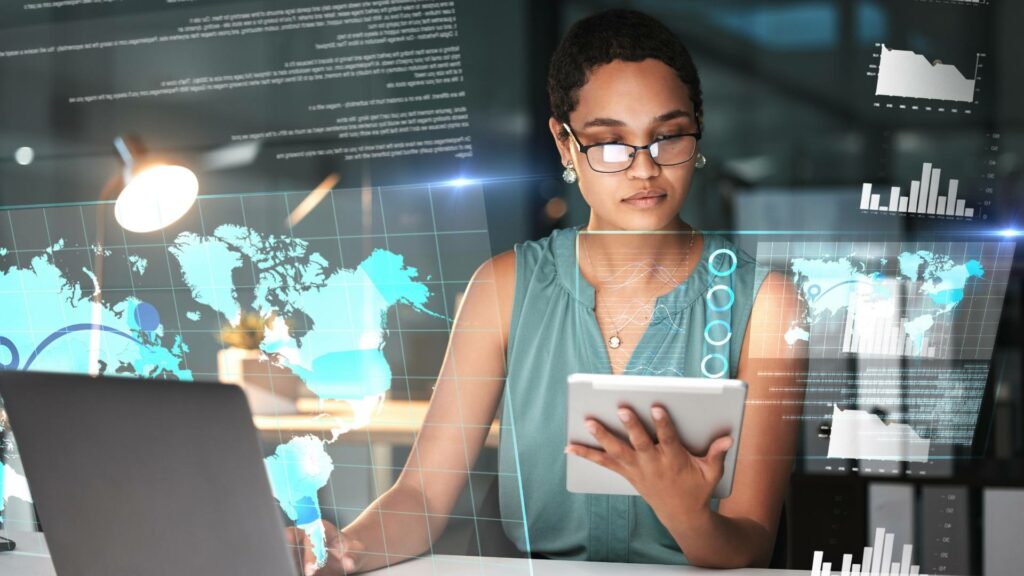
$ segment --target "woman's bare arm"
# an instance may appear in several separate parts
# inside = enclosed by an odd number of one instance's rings
[[[488,261],[477,270],[469,285],[455,318],[447,351],[423,425],[404,469],[395,485],[376,500],[353,522],[342,530],[345,539],[356,548],[355,569],[368,570],[402,561],[426,552],[441,533],[485,442],[503,390],[505,375],[505,354],[510,322],[515,278],[515,254],[506,252]]]
[[[732,495],[721,502],[717,511],[710,507],[713,491],[723,473],[723,462],[733,440],[727,435],[714,441],[704,456],[693,455],[681,444],[676,427],[663,407],[650,407],[658,438],[653,438],[640,423],[633,408],[620,408],[619,415],[627,432],[628,441],[612,434],[603,424],[592,418],[586,422],[602,450],[574,443],[566,451],[611,469],[627,478],[650,505],[692,564],[709,567],[729,568],[768,564],[778,516],[793,458],[798,421],[786,417],[799,413],[802,395],[800,373],[804,370],[800,350],[784,349],[782,355],[789,358],[761,359],[761,350],[778,356],[779,340],[792,321],[800,317],[799,302],[791,285],[778,275],[770,275],[757,296],[741,354],[739,376],[750,385],[745,412]]]
[[[755,301],[742,349],[738,377],[748,383],[748,395],[731,497],[721,500],[718,512],[705,518],[705,528],[714,526],[718,529],[702,530],[701,523],[692,524],[686,539],[688,545],[686,551],[692,562],[708,566],[767,566],[770,559],[780,512],[792,467],[799,429],[798,417],[802,408],[804,374],[806,370],[805,354],[799,347],[789,348],[781,338],[793,323],[802,320],[802,307],[795,288],[781,273],[768,274]]]

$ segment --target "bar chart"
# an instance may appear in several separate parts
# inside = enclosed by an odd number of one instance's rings
[[[872,317],[866,314],[850,313],[846,316],[842,342],[842,352],[867,356],[938,358],[946,357],[949,334],[942,328],[949,328],[944,323],[935,330],[928,320],[928,336],[922,334],[920,318],[912,320],[905,316],[889,318]]]
[[[814,551],[811,576],[904,576],[919,575],[920,567],[912,563],[913,545],[903,545],[902,553],[898,561],[893,561],[894,550],[893,545],[895,534],[886,532],[885,528],[878,528],[875,533],[874,546],[864,547],[861,563],[853,563],[853,554],[844,554],[838,572],[832,572],[833,564],[829,562],[823,562],[823,551]]]
[[[990,360],[998,326],[997,320],[1009,282],[1015,244],[1011,242],[791,242],[776,241],[757,243],[757,265],[787,271],[807,305],[802,323],[750,352],[758,357],[779,357],[794,350],[791,340],[808,341],[804,353],[814,357],[845,359],[853,357]],[[752,328],[769,330],[753,321]]]
[[[959,179],[949,179],[945,195],[939,195],[941,176],[941,169],[929,163],[923,163],[921,179],[911,181],[908,195],[903,194],[902,187],[892,185],[884,205],[881,193],[873,193],[873,183],[863,183],[860,204],[861,211],[922,215],[963,219],[975,219],[975,208],[966,206],[966,200],[958,197],[959,191]]]

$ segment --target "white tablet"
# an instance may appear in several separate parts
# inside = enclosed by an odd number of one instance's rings
[[[738,451],[747,385],[739,380],[649,376],[574,374],[568,377],[567,441],[600,448],[585,427],[586,418],[594,418],[625,440],[625,429],[617,415],[620,406],[632,407],[654,439],[653,419],[650,414],[651,405],[658,404],[665,407],[676,427],[683,445],[694,455],[704,455],[713,440],[729,433],[733,438],[733,443],[726,455],[723,476],[713,494],[715,498],[725,498],[731,494],[736,457]],[[567,488],[570,492],[619,495],[637,495],[635,488],[621,475],[578,456],[568,454],[567,459]]]

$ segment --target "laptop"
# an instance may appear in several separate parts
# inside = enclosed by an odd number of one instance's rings
[[[234,385],[0,371],[0,397],[4,402],[55,569],[60,576],[130,576],[178,576],[189,574],[293,575],[299,572],[286,545],[284,521],[274,500],[245,394]]]

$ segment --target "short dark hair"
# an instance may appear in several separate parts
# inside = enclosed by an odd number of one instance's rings
[[[569,115],[578,105],[579,91],[586,83],[592,70],[596,67],[617,60],[637,62],[650,58],[659,60],[675,70],[681,80],[688,88],[696,119],[700,124],[702,117],[702,96],[699,76],[690,53],[677,35],[652,16],[635,10],[612,9],[593,14],[574,23],[559,44],[552,57],[548,77],[548,90],[552,116],[560,122],[569,123]],[[562,138],[568,137],[563,128]]]

